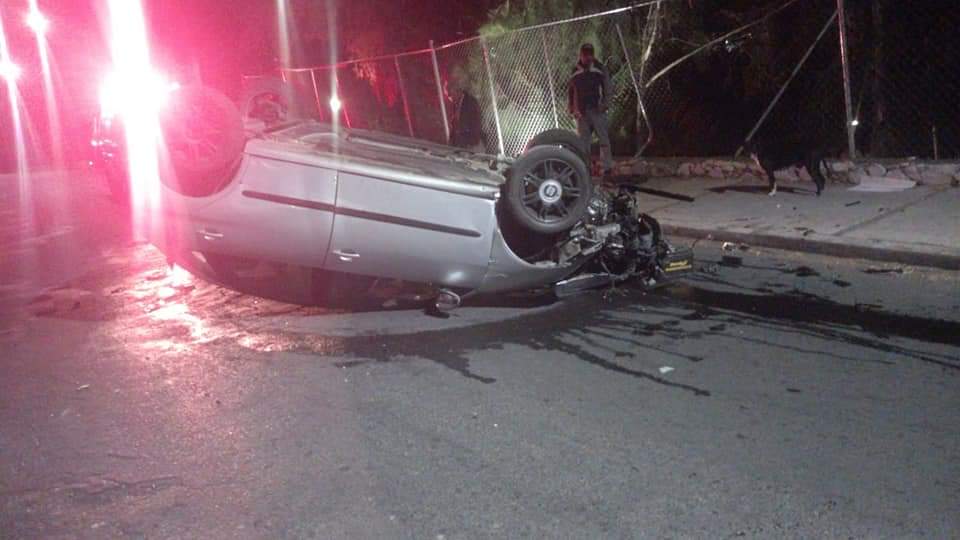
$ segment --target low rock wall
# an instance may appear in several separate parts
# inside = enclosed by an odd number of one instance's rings
[[[827,160],[831,180],[858,184],[864,176],[915,181],[919,185],[960,185],[960,162],[905,160],[865,160],[857,161]],[[748,175],[761,179],[765,176],[757,164],[748,159],[709,159],[697,158],[681,159],[675,158],[653,159],[630,159],[617,162],[616,173],[620,175],[650,177],[738,179]],[[778,180],[789,181],[809,181],[810,177],[804,167],[790,167],[776,173]]]

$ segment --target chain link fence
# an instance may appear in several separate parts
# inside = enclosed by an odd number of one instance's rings
[[[850,1],[849,12],[850,25],[851,63],[856,67],[857,77],[853,79],[854,114],[858,124],[856,133],[857,147],[863,154],[879,157],[895,157],[914,156],[943,159],[960,159],[960,58],[960,47],[957,42],[957,30],[960,26],[960,4],[947,1],[902,2],[888,0]]]
[[[478,140],[488,154],[519,155],[533,135],[551,128],[576,129],[567,105],[568,83],[581,42],[595,43],[597,58],[607,66],[612,82],[609,117],[615,154],[673,157],[733,155],[749,141],[821,148],[834,156],[848,155],[847,127],[854,129],[859,156],[880,157],[960,158],[960,101],[954,99],[960,89],[960,47],[948,47],[960,17],[946,2],[913,2],[846,0],[851,102],[849,119],[845,104],[837,0],[773,0],[738,9],[707,8],[696,3],[660,0],[598,14],[382,57],[313,68],[284,70],[285,78],[314,99],[321,119],[337,117],[351,127],[376,130],[445,143],[460,129],[479,131]],[[465,100],[477,103],[476,126],[463,126],[471,119],[463,113]]]

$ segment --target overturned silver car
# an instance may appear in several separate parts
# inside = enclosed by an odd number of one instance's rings
[[[627,186],[612,191],[595,189],[588,171],[589,154],[575,134],[554,129],[533,139],[524,154],[516,158],[478,154],[414,139],[358,130],[338,129],[311,120],[292,120],[273,110],[268,121],[256,117],[257,99],[241,102],[242,113],[225,96],[204,87],[183,87],[162,122],[171,167],[162,179],[162,219],[153,221],[152,241],[172,257],[185,253],[199,254],[216,272],[229,272],[229,261],[255,259],[303,266],[324,273],[397,280],[431,286],[438,308],[453,308],[467,295],[551,287],[561,296],[629,279],[651,287],[693,269],[690,250],[673,248],[662,238],[657,221],[638,211],[635,196]],[[123,164],[115,150],[107,167]]]

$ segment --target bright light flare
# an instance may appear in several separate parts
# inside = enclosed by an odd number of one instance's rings
[[[279,46],[279,51],[281,66],[286,67],[290,65],[291,57],[290,32],[288,17],[288,0],[276,0],[277,15]]]
[[[107,0],[109,18],[108,33],[114,73],[101,90],[101,100],[117,114],[122,115],[134,231],[137,239],[148,239],[154,230],[162,230],[160,218],[160,169],[162,140],[157,112],[165,100],[165,93],[159,90],[165,85],[152,67],[147,26],[141,0]]]
[[[163,110],[168,104],[171,98],[171,94],[180,88],[179,84],[170,80],[160,73],[149,68],[142,73],[131,76],[125,76],[117,72],[112,72],[105,77],[100,87],[99,94],[100,114],[103,119],[112,119],[146,112],[154,116]]]
[[[22,69],[20,66],[9,59],[5,58],[0,60],[0,78],[2,78],[8,82],[12,83],[17,81],[22,76]]]
[[[340,99],[337,95],[330,98],[329,104],[331,109],[334,114],[339,114],[342,108],[342,103]]]
[[[27,14],[25,18],[26,25],[33,30],[40,60],[46,109],[48,121],[48,133],[50,140],[50,146],[54,161],[58,166],[63,166],[62,136],[58,102],[56,98],[56,92],[50,57],[51,53],[46,37],[50,24],[49,20],[40,9],[37,0],[29,0]]]
[[[49,29],[50,25],[49,19],[40,11],[34,8],[29,11],[25,19],[26,25],[38,35],[45,35]]]
[[[4,138],[8,137],[6,129],[12,129],[14,148],[17,163],[18,183],[18,189],[21,215],[27,225],[27,234],[32,234],[34,222],[32,191],[30,183],[26,149],[24,138],[20,99],[16,79],[20,76],[21,70],[11,59],[2,16],[0,12],[0,76],[6,87],[8,102],[10,121],[9,125],[6,118],[0,118],[0,128]]]

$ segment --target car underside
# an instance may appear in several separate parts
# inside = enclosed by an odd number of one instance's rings
[[[587,170],[588,154],[574,134],[554,129],[533,139],[524,154],[515,158],[482,154],[411,138],[327,125],[312,120],[290,119],[272,109],[269,120],[256,116],[263,100],[252,110],[241,102],[241,112],[223,96],[207,88],[179,89],[174,104],[161,120],[170,165],[162,168],[158,205],[160,219],[150,219],[149,239],[172,258],[197,253],[217,274],[229,273],[229,260],[262,260],[364,279],[403,281],[433,288],[438,307],[455,307],[465,295],[551,287],[561,296],[630,279],[650,288],[693,269],[691,252],[672,247],[663,239],[658,222],[640,212],[636,190],[629,185],[597,190]],[[121,147],[99,145],[111,183],[126,170]]]

